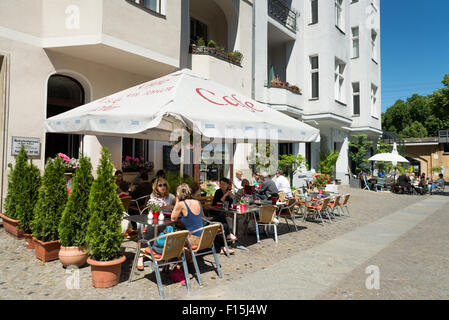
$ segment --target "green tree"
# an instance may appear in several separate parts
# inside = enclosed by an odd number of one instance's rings
[[[80,165],[73,175],[71,192],[61,218],[59,226],[59,233],[61,245],[65,247],[75,246],[78,247],[82,247],[86,245],[86,233],[89,220],[88,201],[93,178],[91,173],[92,169],[92,166],[89,158],[81,155],[79,162]]]
[[[26,183],[23,177],[23,173],[27,171],[28,163],[28,156],[23,144],[22,144],[21,148],[17,157],[15,165],[9,164],[10,172],[8,176],[8,190],[7,195],[5,201],[5,213],[9,218],[17,220],[19,219],[19,215],[18,208],[23,202],[27,200],[26,195]]]
[[[335,165],[338,159],[339,153],[340,152],[334,151],[332,152],[321,152],[320,155],[319,172],[327,174],[332,178],[335,177]]]
[[[39,240],[45,242],[59,240],[58,228],[63,210],[64,210],[67,200],[67,192],[65,178],[65,168],[60,157],[56,157],[55,159],[49,159],[45,168],[44,175],[42,181],[42,186],[39,191],[38,200],[33,213],[33,219],[31,222],[31,229],[34,237]]]
[[[292,178],[293,173],[303,164],[307,166],[306,160],[302,155],[298,154],[297,155],[291,154],[287,154],[289,155],[281,155],[281,159],[279,160],[278,161],[278,167],[283,171],[291,178]]]
[[[123,240],[123,236],[121,232],[121,220],[124,210],[122,203],[117,195],[117,187],[113,173],[114,168],[110,158],[110,154],[107,148],[103,147],[102,149],[100,162],[97,168],[97,172],[98,176],[92,184],[90,191],[88,202],[88,209],[90,217],[86,235],[87,243],[87,247],[92,259],[98,261],[110,261],[122,256],[121,244]]]
[[[433,113],[437,118],[441,119],[446,122],[449,120],[449,74],[446,74],[442,82],[445,87],[437,90],[430,96],[430,103]]]
[[[41,182],[40,172],[39,168],[32,163],[32,159],[26,167],[22,175],[23,191],[21,194],[22,199],[18,199],[17,208],[17,215],[19,220],[18,225],[19,229],[23,230],[27,234],[31,234],[31,222],[33,218],[33,212],[36,205],[38,199],[39,189]]]
[[[412,124],[404,128],[400,134],[401,137],[406,138],[423,138],[428,136],[428,134],[427,130],[421,122],[415,121]]]
[[[369,140],[366,134],[362,134],[358,135],[351,135],[352,139],[349,143],[349,153],[351,160],[355,163],[356,169],[357,174],[363,169],[368,161],[366,156],[368,151],[368,148],[372,146],[373,142]]]

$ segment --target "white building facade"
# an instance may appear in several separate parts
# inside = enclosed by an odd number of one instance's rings
[[[141,156],[154,163],[154,171],[162,168],[164,163],[163,146],[171,147],[170,143],[106,137],[48,134],[44,128],[44,120],[49,117],[144,82],[163,76],[181,68],[189,68],[197,73],[234,89],[239,93],[260,101],[320,129],[322,143],[282,145],[283,151],[300,153],[308,157],[312,168],[317,168],[320,151],[337,150],[341,152],[337,168],[337,178],[344,179],[348,165],[347,142],[349,134],[362,132],[375,136],[380,133],[380,56],[379,1],[323,0],[206,0],[1,0],[0,5],[0,114],[1,118],[0,159],[0,183],[1,199],[6,196],[8,164],[15,162],[12,150],[14,137],[38,140],[39,155],[32,160],[43,171],[46,157],[54,157],[58,151],[76,158],[81,151],[91,157],[95,168],[98,162],[100,146],[105,145],[110,149],[115,167],[120,168],[124,155]],[[211,39],[225,52],[239,52],[244,56],[239,64],[209,52],[197,52],[191,45],[201,36],[207,44]],[[238,144],[235,150],[233,167],[222,166],[220,175],[229,176],[232,170],[244,170],[244,175],[249,177],[250,170],[246,160],[249,148],[243,144]],[[270,70],[282,80],[302,89],[301,95],[288,89],[272,88],[269,83]],[[353,27],[359,27],[358,57],[353,56]],[[355,115],[353,101],[356,94],[353,88],[358,82],[359,112]],[[341,72],[336,72],[337,62],[342,64]],[[340,86],[336,86],[335,77],[342,81]],[[340,16],[335,15],[337,3],[339,8]],[[367,24],[368,18],[375,22]]]
[[[255,3],[256,46],[255,59],[255,84],[254,88],[256,100],[266,103],[277,109],[320,129],[321,135],[321,143],[295,144],[284,149],[304,155],[313,169],[317,169],[321,152],[339,151],[339,156],[336,166],[336,178],[348,184],[350,163],[348,155],[348,141],[351,134],[367,134],[370,139],[375,141],[381,135],[380,72],[380,0],[293,0],[289,1],[273,0],[260,0]],[[273,76],[300,88],[301,94],[296,93],[289,89],[273,87],[271,80]]]

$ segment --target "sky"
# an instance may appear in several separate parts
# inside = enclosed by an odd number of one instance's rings
[[[381,0],[381,68],[382,112],[394,104],[397,99],[405,99],[415,93],[422,95],[429,95],[435,90],[443,87],[442,81],[445,74],[449,74],[449,0]]]

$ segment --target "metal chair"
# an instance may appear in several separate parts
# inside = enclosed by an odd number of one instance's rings
[[[328,206],[333,210],[330,211],[333,216],[336,217],[335,212],[336,211],[339,217],[342,217],[342,215],[339,210],[340,206],[341,195],[337,195],[333,201],[330,201]]]
[[[222,235],[225,248],[226,248],[226,252],[225,253],[228,258],[230,257],[228,243],[227,245],[227,240],[225,235],[224,228],[221,222],[208,220],[203,217],[202,218],[203,222],[207,222],[209,224],[213,225],[215,224],[220,226],[219,231],[218,229],[217,235]]]
[[[265,232],[267,237],[269,237],[266,227],[269,226],[273,226],[274,230],[274,239],[276,243],[278,243],[277,226],[275,222],[274,224],[274,219],[276,215],[277,207],[278,206],[272,205],[264,205],[260,210],[258,219],[255,219],[255,225],[257,241],[258,243],[260,242],[259,227],[260,226],[265,226]]]
[[[135,205],[130,205],[127,207],[135,210],[138,210],[140,214],[142,214],[146,211],[148,210],[147,204],[149,199],[150,199],[151,195],[146,195],[133,200],[132,198],[131,203],[135,203]],[[143,204],[139,205],[140,200],[144,200]]]
[[[196,273],[197,279],[200,285],[203,285],[196,257],[201,256],[212,253],[214,257],[216,268],[217,273],[220,278],[223,278],[218,258],[214,244],[214,240],[221,225],[217,224],[210,224],[210,225],[200,228],[191,232],[192,233],[202,230],[202,233],[199,242],[197,246],[192,246],[187,240],[188,247],[190,251],[194,265]]]
[[[363,189],[364,190],[366,190],[371,191],[370,186],[370,184],[367,179],[365,175],[363,175],[363,180],[365,185]]]
[[[289,231],[290,229],[290,227],[288,223],[287,217],[290,217],[292,220],[295,227],[295,230],[298,231],[295,219],[296,214],[294,209],[296,205],[297,204],[295,199],[293,197],[292,199],[288,199],[288,201],[287,205],[279,209],[278,213],[278,217],[279,217],[283,216],[287,224]]]
[[[328,205],[331,199],[329,197],[322,200],[315,201],[315,205],[307,206],[308,213],[312,212],[314,214],[314,218],[317,216],[319,216],[321,220],[323,227],[324,223],[323,216],[325,213],[328,218],[330,223],[332,224],[332,221],[330,215],[328,211]]]
[[[128,212],[128,209],[132,200],[133,200],[131,196],[127,196],[120,198],[120,199],[123,205],[125,212]]]
[[[343,202],[340,202],[340,207],[342,210],[342,212],[344,212],[343,208],[346,208],[346,211],[349,217],[351,217],[348,209],[348,203],[350,196],[350,194],[346,194],[344,197],[344,198]]]
[[[385,186],[385,179],[383,178],[378,178],[377,181],[378,182],[374,185],[376,193],[377,192],[379,192],[379,188],[380,186],[380,191],[382,191]]]
[[[159,267],[167,266],[176,263],[182,262],[188,291],[191,291],[191,287],[189,277],[188,268],[185,255],[184,248],[189,232],[190,231],[184,230],[161,235],[148,241],[147,240],[148,247],[144,249],[140,248],[140,243],[145,241],[139,241],[139,249],[136,253],[131,272],[129,283],[133,280],[134,273],[138,262],[139,252],[149,259],[152,269],[155,273],[157,281],[160,298],[165,299],[165,295],[163,289]],[[156,253],[153,249],[151,243],[161,238],[165,238],[165,241],[162,254]]]

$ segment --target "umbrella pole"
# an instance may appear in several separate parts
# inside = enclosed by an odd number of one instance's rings
[[[194,177],[193,177],[196,182],[200,183],[200,161],[201,143],[201,139],[199,139],[194,136],[193,147],[193,169]]]
[[[182,178],[184,175],[184,162],[185,150],[184,143],[181,142],[181,151],[180,168],[180,177]]]

